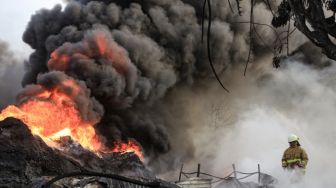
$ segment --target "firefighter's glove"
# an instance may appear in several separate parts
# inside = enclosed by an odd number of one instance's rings
[[[304,168],[304,165],[300,162],[297,163],[297,164],[300,168]]]
[[[298,161],[294,163],[294,165],[300,168],[303,168],[304,167],[302,163],[299,161]]]

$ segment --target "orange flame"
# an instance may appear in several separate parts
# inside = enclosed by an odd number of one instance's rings
[[[66,86],[71,86],[72,90],[71,96],[65,94],[57,88],[55,88],[51,91],[44,89],[33,98],[25,102],[18,107],[12,105],[3,110],[0,115],[0,121],[8,117],[14,117],[20,119],[29,127],[33,134],[40,136],[49,145],[56,137],[65,136],[70,136],[84,147],[94,151],[100,148],[100,145],[94,129],[91,123],[82,121],[78,111],[75,107],[72,97],[76,96],[79,92],[80,88],[71,80],[65,80],[62,84]]]
[[[115,142],[115,146],[112,150],[112,152],[127,153],[131,152],[136,154],[140,159],[141,160],[143,160],[142,150],[141,148],[136,142],[132,140],[128,140],[127,144],[119,141],[120,142]]]
[[[64,54],[60,54],[56,51],[52,52],[50,56],[51,56],[51,60],[49,60],[49,64],[52,68],[53,69],[61,71],[65,71],[67,70],[69,65],[68,64],[70,60],[70,57],[68,55]],[[58,63],[53,63],[53,62],[57,62]]]
[[[102,31],[95,31],[94,35],[89,37],[85,37],[83,41],[75,44],[67,43],[51,53],[50,58],[48,62],[48,66],[50,70],[67,71],[69,70],[69,64],[71,60],[75,60],[76,58],[85,59],[94,59],[98,57],[100,59],[104,59],[112,65],[119,73],[123,74],[127,74],[127,65],[126,65],[129,60],[123,48],[122,48],[110,38],[108,34]]]
[[[30,99],[19,106],[10,105],[0,112],[0,121],[1,121],[8,117],[14,117],[23,121],[29,128],[33,134],[39,136],[51,147],[55,146],[55,141],[65,136],[70,136],[75,141],[82,145],[83,147],[96,153],[101,152],[134,152],[141,159],[143,159],[140,146],[135,142],[129,141],[127,144],[119,142],[117,143],[118,145],[111,149],[107,149],[101,142],[95,131],[94,126],[95,122],[84,122],[75,106],[73,99],[80,91],[80,87],[72,80],[65,80],[62,84],[72,88],[72,94],[66,94],[57,87],[51,90],[44,89],[41,85],[42,91]]]

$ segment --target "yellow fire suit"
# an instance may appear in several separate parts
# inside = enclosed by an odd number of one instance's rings
[[[299,146],[293,146],[295,147],[290,147],[287,149],[285,151],[282,158],[282,167],[286,168],[287,169],[293,169],[298,167],[304,169],[306,168],[308,161],[308,156],[304,149]]]

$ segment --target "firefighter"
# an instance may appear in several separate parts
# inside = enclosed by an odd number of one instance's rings
[[[308,156],[304,149],[300,146],[299,139],[297,135],[291,134],[288,138],[289,148],[286,149],[283,155],[282,160],[282,167],[288,170],[301,169],[301,170],[304,174],[304,169],[306,168],[308,161]]]

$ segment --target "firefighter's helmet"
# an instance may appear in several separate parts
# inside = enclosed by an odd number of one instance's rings
[[[289,144],[291,142],[298,141],[299,139],[297,135],[293,134],[290,134],[292,135],[289,135],[288,140]]]

